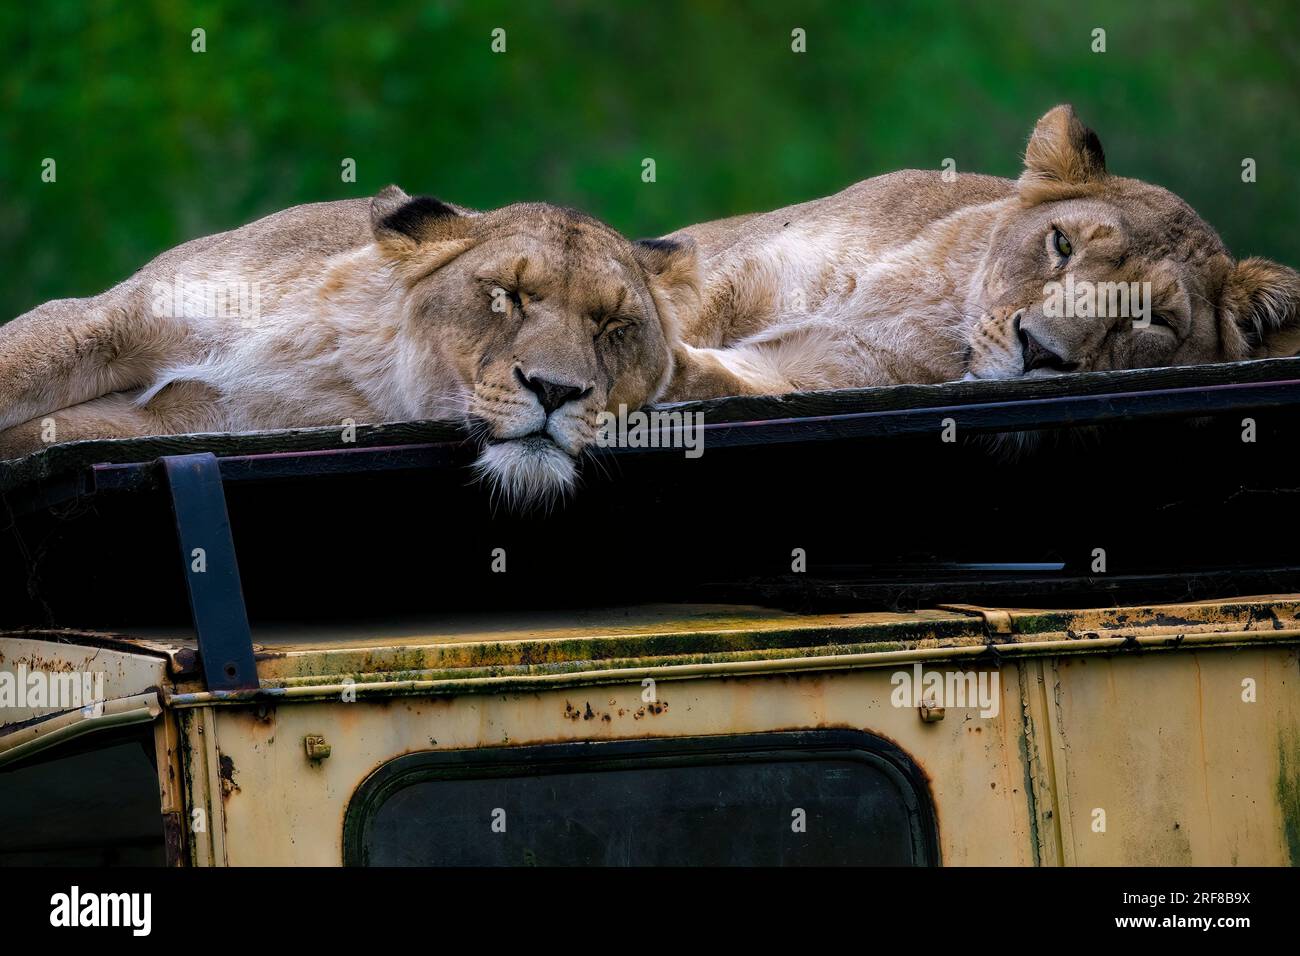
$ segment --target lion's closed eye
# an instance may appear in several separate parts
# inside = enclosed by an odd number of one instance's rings
[[[636,325],[635,320],[629,317],[615,316],[608,318],[592,318],[597,326],[593,338],[598,341],[602,339],[614,342],[623,342]]]
[[[493,283],[488,286],[487,291],[490,310],[495,313],[505,315],[513,312],[522,314],[524,307],[526,296],[515,287],[510,285]]]

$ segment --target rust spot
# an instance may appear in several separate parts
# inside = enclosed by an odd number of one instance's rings
[[[199,660],[197,653],[194,649],[182,648],[174,654],[173,672],[175,677],[197,676]]]
[[[69,673],[77,669],[79,665],[68,659],[47,659],[33,653],[28,658],[17,658],[17,664],[26,664],[29,671],[37,671],[49,673]]]
[[[233,780],[236,770],[232,760],[228,755],[219,754],[219,773],[223,800],[227,799],[232,793],[240,790],[239,785]]]
[[[169,811],[162,814],[166,865],[176,867],[183,866],[185,862],[184,856],[186,841],[181,815],[179,811]]]

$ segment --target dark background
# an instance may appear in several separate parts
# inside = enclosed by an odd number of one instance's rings
[[[43,0],[0,7],[0,320],[51,298],[92,294],[118,282],[165,248],[297,203],[372,194],[388,182],[480,208],[528,198],[578,206],[637,236],[661,233],[688,223],[815,198],[872,175],[904,167],[938,168],[950,156],[961,170],[1014,176],[1032,122],[1056,102],[1071,101],[1102,137],[1112,170],[1166,185],[1194,204],[1239,255],[1263,254],[1297,265],[1295,164],[1300,148],[1300,6],[1291,0],[1048,2],[764,2],[536,3],[457,0],[397,0],[368,11],[361,4]],[[807,31],[807,53],[791,52],[791,29]],[[1257,160],[1258,182],[1240,180],[1244,157]],[[206,29],[206,53],[190,52],[194,28]],[[490,33],[505,28],[507,52],[493,54]],[[44,158],[57,161],[57,182],[40,181]],[[341,181],[341,162],[356,159],[356,183]],[[656,159],[657,182],[643,183],[641,162]],[[1106,53],[1091,52],[1096,27],[1106,29]]]

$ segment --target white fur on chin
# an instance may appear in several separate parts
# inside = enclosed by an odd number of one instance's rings
[[[506,507],[512,509],[523,509],[548,506],[569,494],[576,484],[577,472],[575,460],[548,439],[538,435],[532,435],[517,439],[488,443],[473,466],[477,476],[489,482],[495,494],[499,494]]]

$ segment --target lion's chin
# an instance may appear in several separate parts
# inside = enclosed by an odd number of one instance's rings
[[[522,438],[489,443],[483,449],[474,466],[479,477],[490,484],[494,492],[508,508],[522,510],[549,506],[569,494],[575,486],[577,473],[575,460],[545,436],[531,435]]]

